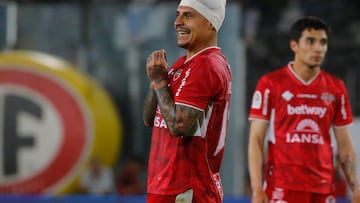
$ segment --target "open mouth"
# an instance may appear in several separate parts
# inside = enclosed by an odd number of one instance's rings
[[[182,36],[189,35],[190,32],[187,30],[177,30],[177,34],[178,36]]]

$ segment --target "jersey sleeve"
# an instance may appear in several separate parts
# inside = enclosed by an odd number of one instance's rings
[[[348,94],[344,83],[341,79],[337,87],[339,91],[339,94],[337,95],[336,104],[336,108],[334,122],[335,127],[339,127],[347,125],[352,123],[352,115],[351,108],[348,96]]]
[[[274,93],[272,87],[268,78],[266,77],[262,77],[258,82],[254,92],[253,95],[251,105],[250,107],[249,120],[263,120],[268,121],[270,120],[272,105],[273,97]]]
[[[206,57],[202,58],[202,59],[192,63],[190,68],[185,72],[185,76],[182,81],[182,83],[179,88],[175,94],[175,103],[192,107],[202,111],[205,109],[209,102],[209,100],[212,95],[211,90],[213,80],[210,74],[210,69],[212,64],[208,61]]]

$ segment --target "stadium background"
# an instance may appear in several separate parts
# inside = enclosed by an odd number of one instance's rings
[[[115,140],[119,139],[119,149],[108,153],[105,146],[102,156],[106,160],[107,156],[116,157],[115,161],[106,161],[115,171],[123,165],[126,158],[134,154],[140,155],[146,159],[148,155],[150,140],[150,130],[145,128],[141,121],[142,102],[146,92],[148,83],[144,69],[145,59],[152,50],[163,48],[167,49],[167,56],[170,63],[185,52],[177,48],[173,26],[177,1],[153,0],[135,0],[131,1],[117,0],[53,0],[41,1],[29,0],[7,1],[1,0],[0,5],[0,44],[3,50],[29,50],[41,52],[62,58],[72,64],[81,72],[97,81],[108,92],[116,107],[115,111],[119,116],[120,131],[117,138],[109,138]],[[227,202],[248,202],[249,190],[246,159],[247,131],[247,111],[253,90],[260,75],[284,65],[292,57],[285,34],[290,24],[298,17],[304,15],[317,15],[328,21],[334,27],[327,59],[324,65],[325,69],[341,77],[346,83],[355,116],[360,117],[360,13],[360,3],[354,0],[337,1],[320,0],[232,1],[228,0],[226,17],[219,35],[219,45],[228,58],[234,75],[232,105],[229,132],[222,171],[222,178]],[[63,197],[52,194],[34,195],[23,194],[13,195],[1,194],[0,202],[31,200],[35,202],[105,202],[143,201],[143,197],[134,197],[127,199],[118,196],[100,197],[80,197],[70,192]],[[360,138],[355,134],[360,130],[358,118],[351,128],[359,163],[360,153]]]

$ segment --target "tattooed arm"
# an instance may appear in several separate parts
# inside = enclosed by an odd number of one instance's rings
[[[353,192],[353,203],[355,202],[359,203],[360,201],[360,187],[357,175],[356,160],[354,151],[350,136],[349,130],[348,127],[340,127],[334,129],[336,140],[337,142],[338,160],[343,171],[346,177],[348,183],[352,192]]]
[[[146,66],[147,70],[147,75],[151,82],[151,88],[154,92],[156,97],[157,103],[159,106],[168,128],[171,133],[176,136],[190,136],[194,134],[196,130],[199,125],[199,120],[203,112],[186,106],[176,105],[174,101],[173,96],[168,86],[167,74],[168,74],[166,58],[164,50],[155,51],[148,57]],[[145,101],[155,101],[154,97],[150,95]],[[146,114],[151,114],[151,112],[147,112]],[[150,106],[150,102],[148,106]]]
[[[153,89],[151,87],[148,92],[144,101],[143,110],[143,121],[145,126],[148,127],[152,127],[153,125],[156,108],[157,103],[157,99]]]
[[[181,105],[175,105],[172,94],[167,86],[157,88],[154,84],[154,88],[161,111],[162,115],[166,122],[168,128],[173,135],[178,136],[193,136],[199,125],[200,119],[202,112],[193,108]]]

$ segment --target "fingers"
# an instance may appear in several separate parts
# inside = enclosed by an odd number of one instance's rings
[[[165,60],[166,56],[165,58],[165,50],[163,49],[155,51],[152,53],[152,54],[155,60]]]
[[[147,62],[145,63],[149,64],[152,60],[152,58],[153,54],[150,54],[147,59]]]
[[[166,51],[163,49],[152,52],[148,57],[147,60],[147,66],[160,65],[167,67]]]
[[[165,50],[163,49],[152,52],[148,57],[147,60],[146,69],[148,77],[151,80],[166,80],[168,75],[168,65],[166,61],[166,57]]]

